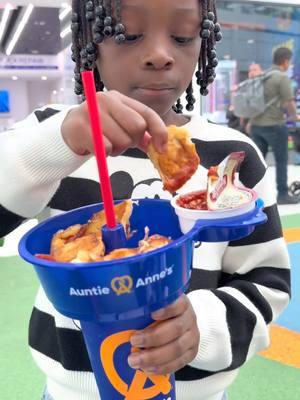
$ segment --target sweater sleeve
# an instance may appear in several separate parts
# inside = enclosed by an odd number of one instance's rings
[[[70,150],[63,140],[61,133],[61,126],[67,114],[74,107],[56,107],[43,110],[37,110],[23,121],[16,124],[15,128],[0,134],[0,157],[1,161],[0,178],[0,237],[4,236],[18,226],[24,219],[34,217],[45,208],[59,187],[60,181],[78,168],[86,161],[87,157],[78,156]]]
[[[206,371],[216,372],[235,369],[239,367],[255,354],[269,345],[269,338],[268,325],[275,320],[288,304],[290,297],[290,264],[286,245],[282,236],[282,230],[275,200],[275,195],[273,186],[269,179],[269,174],[254,146],[251,153],[247,158],[244,168],[241,173],[245,186],[252,187],[264,201],[268,222],[261,226],[257,227],[253,234],[246,238],[226,244],[220,258],[221,270],[218,277],[218,289],[197,289],[201,284],[201,270],[197,265],[193,271],[192,290],[188,295],[196,313],[200,334],[200,342],[198,354],[189,366]],[[260,175],[258,182],[253,181],[255,175]],[[255,173],[260,163],[260,174]]]

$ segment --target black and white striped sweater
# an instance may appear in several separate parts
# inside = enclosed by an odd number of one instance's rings
[[[265,203],[268,222],[257,229],[250,237],[231,243],[203,244],[195,250],[194,267],[188,295],[196,312],[201,338],[198,355],[192,363],[176,373],[178,400],[219,400],[224,390],[235,378],[239,369],[252,355],[269,345],[268,324],[277,318],[289,301],[290,289],[289,261],[276,206],[274,190],[269,181],[266,165],[249,138],[227,128],[207,123],[204,119],[193,117],[187,126],[201,159],[201,165],[195,175],[181,191],[205,188],[208,167],[218,164],[232,151],[246,151],[246,158],[240,170],[240,179],[245,186],[256,190]],[[67,147],[61,136],[60,127],[70,107],[53,106],[36,111],[25,120],[17,124],[13,130],[0,134],[0,237],[15,229],[25,219],[34,217],[46,210],[53,214],[100,201],[95,159],[77,156]],[[98,396],[95,382],[81,332],[73,321],[59,314],[40,288],[30,321],[29,344],[36,362],[46,375],[49,391],[55,400],[97,400]],[[161,181],[146,155],[137,149],[130,149],[121,156],[108,159],[114,198],[169,198],[168,194],[162,191]]]

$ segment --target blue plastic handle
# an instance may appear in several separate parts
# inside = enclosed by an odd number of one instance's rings
[[[258,225],[264,224],[267,220],[267,215],[263,212],[264,204],[262,200],[258,198],[255,208],[247,213],[240,216],[225,218],[217,220],[198,220],[193,228],[194,240],[202,242],[222,242],[238,240],[251,234]]]
[[[118,224],[115,228],[108,228],[106,224],[102,229],[102,235],[103,241],[105,245],[106,253],[108,253],[116,249],[122,248],[126,248],[127,241],[124,228],[122,224]]]

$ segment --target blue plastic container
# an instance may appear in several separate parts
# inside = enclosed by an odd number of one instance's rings
[[[127,247],[137,247],[138,241],[144,237],[144,227],[148,226],[152,235],[157,233],[172,238],[173,242],[167,246],[149,253],[120,260],[88,264],[62,264],[39,259],[33,255],[39,253],[49,253],[52,236],[59,230],[75,224],[84,224],[95,213],[103,208],[102,204],[94,205],[74,210],[49,219],[29,231],[21,240],[19,250],[21,257],[33,265],[41,283],[49,299],[60,313],[68,317],[80,320],[83,333],[102,400],[141,400],[145,399],[160,400],[175,400],[175,385],[174,376],[147,376],[144,372],[132,370],[126,361],[131,351],[129,340],[135,330],[145,328],[153,322],[149,316],[152,312],[170,304],[186,291],[190,280],[194,241],[223,241],[234,240],[249,235],[257,225],[266,221],[266,216],[262,211],[263,203],[258,201],[255,210],[243,216],[214,221],[198,221],[195,226],[189,233],[182,235],[176,215],[169,201],[144,199],[134,205],[130,228],[138,232],[127,242]],[[139,397],[135,394],[139,389]]]

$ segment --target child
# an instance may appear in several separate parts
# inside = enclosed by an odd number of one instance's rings
[[[240,177],[244,185],[256,190],[265,203],[268,222],[257,229],[250,237],[231,243],[203,244],[195,251],[194,264],[189,293],[181,297],[177,302],[153,315],[161,324],[132,336],[132,345],[143,348],[142,353],[129,356],[128,362],[133,367],[160,374],[165,374],[176,371],[178,400],[220,400],[224,398],[226,389],[234,380],[240,367],[251,357],[269,344],[268,324],[277,317],[289,302],[289,262],[272,189],[267,178],[266,165],[250,139],[230,129],[210,124],[197,116],[190,118],[183,114],[179,98],[187,88],[187,109],[191,112],[194,102],[192,80],[194,70],[198,64],[197,80],[201,87],[201,94],[206,95],[208,86],[213,80],[217,63],[215,42],[221,39],[220,27],[217,22],[214,0],[126,0],[104,1],[92,1],[74,0],[72,21],[73,39],[73,57],[76,64],[75,76],[77,95],[82,93],[80,70],[94,69],[102,117],[109,168],[115,199],[168,197],[155,170],[143,151],[151,138],[159,151],[163,151],[166,143],[166,125],[173,124],[186,127],[192,136],[201,159],[201,167],[182,191],[200,189],[206,184],[207,168],[220,162],[232,151],[245,151],[247,155],[240,172]],[[84,101],[80,106],[72,107],[57,106],[36,111],[12,131],[2,134],[0,149],[2,164],[0,175],[1,182],[0,201],[1,230],[0,237],[17,227],[22,221],[35,216],[48,207],[52,212],[63,211],[100,201],[96,170],[86,105]],[[29,342],[34,359],[47,376],[47,391],[43,398],[58,400],[98,400],[95,381],[78,324],[58,313],[40,288],[30,322]],[[104,87],[109,91],[101,94]]]

